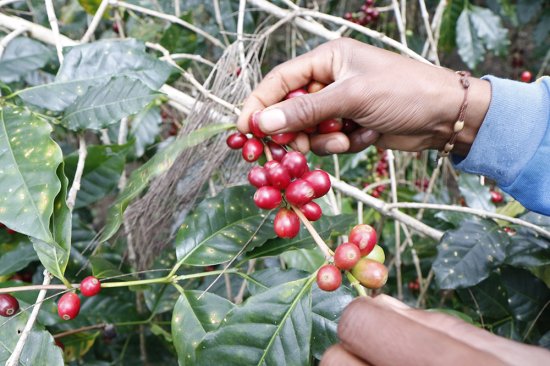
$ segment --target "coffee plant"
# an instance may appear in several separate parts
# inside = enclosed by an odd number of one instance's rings
[[[550,218],[528,211],[484,178],[456,172],[450,162],[436,164],[436,152],[404,153],[371,147],[357,154],[323,157],[292,152],[293,134],[266,136],[251,122],[253,137],[233,130],[243,101],[265,71],[330,39],[349,37],[417,59],[456,69],[469,69],[476,76],[491,74],[530,83],[547,72],[550,59],[550,4],[545,0],[348,1],[108,0],[0,0],[0,363],[8,365],[119,364],[176,365],[316,365],[328,347],[337,342],[338,317],[354,297],[387,293],[413,306],[451,314],[506,338],[550,348]],[[354,130],[353,120],[322,121],[310,134]],[[313,83],[289,94],[288,98],[319,91],[325,85]]]

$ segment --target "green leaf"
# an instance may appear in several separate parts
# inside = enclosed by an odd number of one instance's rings
[[[441,23],[440,34],[439,47],[449,52],[455,48],[456,44],[456,39],[457,21],[459,17],[464,6],[464,0],[449,0],[444,10]]]
[[[222,365],[226,366],[235,365],[275,365],[279,366],[290,365],[305,365],[309,363],[312,324],[311,303],[311,285],[316,277],[312,277],[280,285],[262,293],[251,297],[241,306],[235,308],[227,314],[217,330],[206,334],[203,341],[198,345],[196,354],[197,366],[204,365]]]
[[[79,130],[88,129],[99,130],[117,122],[122,118],[140,112],[148,104],[160,94],[150,89],[140,80],[124,76],[112,78],[104,85],[90,87],[84,94],[76,99],[67,109],[61,124],[72,130]]]
[[[305,248],[306,249],[315,247],[315,242],[307,230],[302,225],[300,232],[295,238],[289,239],[285,239],[277,238],[269,240],[264,244],[247,253],[247,258],[254,258],[277,255],[289,250]],[[329,216],[325,215],[319,220],[313,223],[313,225],[322,238],[328,239],[333,232],[344,233],[353,221],[353,215]]]
[[[36,253],[33,248],[32,244],[30,243],[26,237],[22,237],[20,242],[11,250],[7,252],[2,253],[0,257],[0,276],[8,275],[16,272],[20,270],[25,268],[30,263],[38,260]]]
[[[31,331],[23,349],[19,363],[23,366],[42,366],[63,365],[64,363],[61,349],[54,344],[54,340],[51,334],[45,330],[42,326],[35,324]],[[29,317],[30,312],[24,312],[6,321],[1,317],[0,324],[0,364],[5,364],[8,359],[11,355],[24,328]]]
[[[54,83],[42,85],[26,89],[18,93],[23,100],[34,105],[54,111],[63,111],[80,97],[85,94],[89,87],[99,87],[106,84],[114,76],[124,76],[140,80],[150,89],[156,90],[165,82],[171,72],[171,66],[146,53],[144,44],[132,39],[125,40],[103,40],[70,48],[65,56],[63,64],[58,73]]]
[[[458,293],[461,299],[473,309],[482,317],[495,320],[509,318],[511,317],[511,311],[508,302],[508,294],[506,289],[502,284],[501,278],[498,274],[494,273],[488,278],[476,285],[467,289],[459,289]]]
[[[86,12],[91,15],[95,15],[102,1],[100,0],[78,0],[79,3]]]
[[[273,220],[273,213],[257,208],[253,203],[254,188],[249,186],[238,186],[225,189],[215,197],[207,199],[200,203],[192,213],[188,215],[178,231],[174,244],[176,251],[178,262],[193,265],[212,265],[222,263],[231,259],[241,251],[246,243],[252,238],[245,250],[249,250],[263,244],[268,240],[276,236],[271,225],[265,224]]]
[[[192,54],[196,52],[197,48],[197,34],[177,24],[171,24],[163,33],[159,43],[172,53],[188,53]],[[192,12],[187,11],[180,16],[180,19],[192,24]]]
[[[160,129],[160,124],[163,122],[160,114],[160,109],[157,107],[152,107],[137,114],[132,120],[130,133],[135,138],[135,153],[137,157],[141,157],[144,154],[146,147],[155,142],[155,138],[159,135]]]
[[[500,17],[495,14],[489,9],[476,6],[471,6],[470,20],[476,31],[477,37],[482,40],[487,50],[494,50],[496,54],[500,54],[505,50],[509,43],[508,38],[507,39],[508,33],[507,29],[503,27]]]
[[[173,311],[172,320],[172,335],[176,351],[180,365],[196,365],[196,359],[195,354],[196,348],[207,332],[214,331],[225,317],[228,312],[233,309],[234,305],[227,300],[219,296],[207,292],[201,297],[202,291],[184,291],[179,298]]]
[[[502,269],[501,277],[503,284],[507,291],[508,295],[508,305],[516,320],[526,322],[533,320],[550,299],[550,289],[540,280],[527,271],[517,268],[506,267]]]
[[[521,24],[525,24],[532,20],[536,15],[540,14],[542,9],[543,1],[537,0],[518,0],[516,8],[517,17]]]
[[[66,362],[73,362],[82,358],[85,354],[89,352],[96,340],[102,333],[98,331],[93,332],[81,332],[69,335],[61,339],[65,348],[64,353]]]
[[[438,255],[432,266],[439,288],[453,289],[472,286],[480,282],[489,276],[490,272],[504,261],[506,248],[510,242],[508,235],[500,229],[493,221],[487,220],[479,221],[465,221],[459,229],[445,233],[438,247]]]
[[[100,279],[117,276],[122,274],[118,266],[115,265],[106,259],[102,257],[98,256],[93,256],[89,258],[92,269],[93,276]]]
[[[478,36],[470,18],[471,11],[465,8],[459,17],[456,24],[456,44],[458,48],[458,53],[465,64],[472,70],[478,63],[482,61],[485,54],[485,50],[481,41]]]
[[[78,193],[75,208],[85,207],[98,201],[110,193],[116,188],[125,164],[125,156],[128,149],[128,146],[113,145],[109,146],[103,145],[93,145],[87,147],[87,156],[81,181],[81,187]],[[66,172],[69,177],[74,177],[78,160],[78,153],[74,152],[65,158],[66,168]]]
[[[50,243],[53,239],[49,227],[50,218],[53,212],[54,200],[61,187],[56,171],[62,160],[61,148],[49,137],[52,129],[48,123],[38,118],[27,110],[20,108],[7,106],[0,109],[0,221],[13,230]]]
[[[316,248],[310,249],[301,249],[288,251],[281,254],[281,257],[287,266],[287,267],[297,269],[311,273],[315,272],[325,261],[324,255],[322,254],[320,250]]]
[[[491,212],[495,212],[495,207],[491,200],[490,190],[488,186],[481,185],[479,176],[468,174],[461,174],[459,178],[459,189],[468,206],[475,209],[479,209]]]
[[[106,241],[116,233],[122,223],[124,211],[132,200],[138,196],[147,186],[151,180],[168,170],[172,165],[179,154],[187,148],[195,146],[216,135],[234,126],[233,124],[215,124],[194,131],[188,135],[176,139],[167,147],[163,150],[159,152],[150,160],[132,173],[124,190],[120,193],[118,198],[108,212],[107,223],[101,236],[99,239],[99,243]]]
[[[278,267],[274,267],[254,272],[251,276],[255,281],[249,281],[247,284],[250,292],[253,296],[270,288],[289,282],[295,281],[309,276],[310,273],[294,269],[290,269],[284,270]]]
[[[29,38],[19,37],[10,41],[0,59],[0,80],[7,83],[18,81],[21,77],[30,72],[41,68],[46,65],[49,60],[51,53],[49,49],[41,43]]]

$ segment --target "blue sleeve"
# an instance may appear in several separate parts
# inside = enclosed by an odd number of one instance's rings
[[[550,216],[550,77],[545,77],[529,84],[487,76],[482,78],[491,82],[492,96],[488,111],[468,155],[464,159],[453,155],[453,162],[458,169],[466,172],[485,176],[494,180],[502,190],[511,195],[529,210]]]

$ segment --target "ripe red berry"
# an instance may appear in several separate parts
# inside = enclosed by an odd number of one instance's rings
[[[409,282],[408,285],[409,290],[414,291],[418,291],[420,288],[420,286],[417,278],[416,280],[412,281]]]
[[[306,172],[309,170],[305,156],[301,153],[296,151],[291,151],[286,154],[282,159],[281,164],[287,168],[292,178],[298,178],[302,176]]]
[[[532,77],[532,75],[530,71],[524,70],[526,71],[523,71],[520,78],[522,79],[520,80],[527,83],[531,81]]]
[[[371,192],[370,195],[375,198],[379,198],[381,196],[381,192],[377,190],[375,190]]]
[[[273,141],[281,145],[286,145],[295,140],[297,134],[293,132],[285,132],[287,133],[283,133],[272,135],[271,138]]]
[[[342,128],[342,132],[346,134],[350,134],[356,130],[360,127],[357,123],[352,120],[348,119],[344,119],[343,122]]]
[[[500,192],[492,190],[490,192],[492,202],[497,204],[503,202],[504,197],[503,196]]]
[[[271,186],[263,186],[256,191],[254,195],[254,201],[257,207],[268,210],[274,209],[280,205],[282,201],[282,196],[279,190]]]
[[[509,227],[504,227],[504,229],[503,229],[509,236],[513,236],[516,235],[516,231],[513,229]]]
[[[300,229],[300,221],[296,213],[291,210],[285,208],[281,208],[278,212],[274,220],[274,230],[278,237],[283,238],[291,238],[295,237],[298,233]]]
[[[300,207],[300,209],[306,218],[310,221],[316,221],[321,218],[322,214],[322,210],[320,206],[316,203],[312,201],[305,204]]]
[[[9,228],[7,228],[6,231],[8,234],[13,235],[17,233],[16,231]]]
[[[280,190],[287,188],[291,181],[291,177],[289,172],[287,168],[282,165],[282,164],[272,160],[264,165],[266,169],[269,181],[272,186]]]
[[[228,136],[228,137],[226,141],[227,145],[232,149],[241,149],[245,143],[248,139],[247,136],[239,132],[237,132]]]
[[[300,88],[301,89],[297,89],[290,92],[286,95],[285,99],[290,99],[296,97],[297,97],[308,94],[307,90]]]
[[[17,313],[19,309],[19,304],[17,299],[11,295],[7,294],[0,294],[0,316],[6,317],[10,317]]]
[[[61,318],[65,320],[69,320],[73,319],[78,315],[80,308],[80,301],[79,296],[72,292],[68,292],[61,297],[58,302],[58,314]]]
[[[310,183],[302,179],[297,179],[289,184],[285,192],[285,197],[288,202],[293,205],[299,206],[304,205],[312,200],[314,195],[314,190]]]
[[[306,128],[302,131],[307,134],[312,134],[317,132],[317,126],[312,126],[310,127]]]
[[[330,264],[326,264],[319,269],[317,273],[317,283],[320,289],[327,291],[333,291],[339,288],[342,282],[342,278],[340,270],[334,265]]]
[[[96,277],[92,276],[89,276],[85,278],[81,281],[80,288],[81,294],[87,297],[95,296],[96,295],[100,292],[101,288],[101,286],[100,282]]]
[[[258,188],[269,185],[269,181],[267,173],[267,171],[264,167],[256,166],[252,168],[248,174],[248,180],[252,186]]]
[[[263,153],[263,145],[261,141],[256,138],[252,138],[247,140],[244,145],[242,149],[242,155],[245,160],[249,162],[253,162],[259,159]]]
[[[364,286],[371,289],[377,289],[382,287],[386,283],[388,276],[388,269],[382,264],[367,258],[361,258],[353,268],[351,272],[354,277]]]
[[[351,231],[349,235],[349,242],[357,245],[360,250],[362,256],[366,256],[372,251],[375,246],[377,242],[377,234],[373,227],[369,225],[365,224],[361,224],[355,226]]]
[[[65,347],[63,343],[57,339],[55,339],[55,345],[62,349],[63,352],[65,349]]]
[[[259,126],[259,118],[258,118],[261,112],[259,111],[255,111],[257,112],[252,113],[249,118],[249,128],[251,132],[255,137],[260,138],[266,137],[266,134],[262,131],[261,130]]]
[[[318,198],[323,196],[331,189],[330,177],[325,171],[317,169],[317,170],[310,171],[303,174],[301,178],[305,180],[310,183],[314,190],[314,198]]]
[[[354,244],[348,242],[340,245],[336,248],[334,255],[334,263],[339,269],[344,270],[348,270],[354,267],[361,257],[360,249]]]
[[[317,128],[317,132],[320,134],[325,134],[342,131],[343,125],[342,121],[335,119],[331,119],[322,122],[318,124]]]
[[[274,142],[270,141],[267,144],[271,152],[273,160],[280,162],[286,154],[287,152],[282,146]]]

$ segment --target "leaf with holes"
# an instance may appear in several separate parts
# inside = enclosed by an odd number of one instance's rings
[[[160,132],[160,127],[162,120],[160,113],[160,108],[156,107],[152,107],[137,114],[132,120],[130,134],[135,138],[135,153],[137,157],[141,157],[144,153],[146,148],[153,143]]]
[[[497,226],[493,221],[487,220],[479,221],[466,221],[456,230],[446,232],[440,242],[437,257],[433,263],[433,267],[438,285],[445,289],[453,289],[472,286],[487,278],[492,270],[503,263],[506,256],[505,251],[510,242],[508,235]]]
[[[289,365],[304,365],[309,364],[312,323],[311,304],[311,286],[316,277],[311,277],[280,285],[251,297],[241,306],[236,307],[229,312],[216,331],[207,333],[202,342],[197,346],[196,353],[197,366],[206,365],[272,365],[282,366]]]
[[[6,48],[0,59],[0,80],[7,83],[17,81],[23,76],[32,71],[42,68],[49,61],[51,54],[50,49],[41,43],[26,37],[19,37],[11,41]]]

